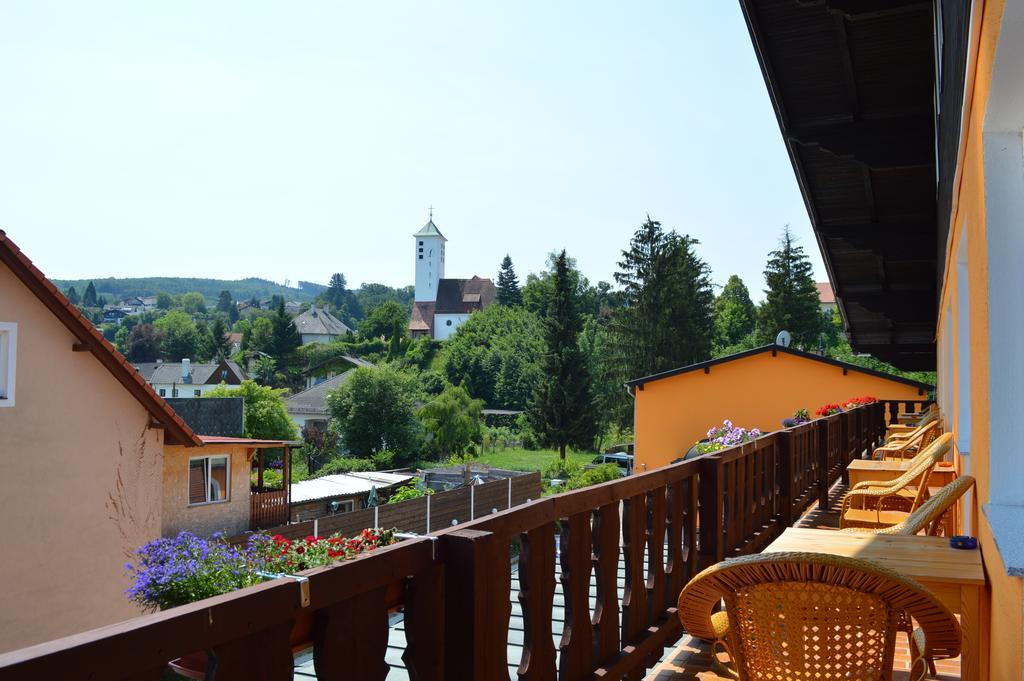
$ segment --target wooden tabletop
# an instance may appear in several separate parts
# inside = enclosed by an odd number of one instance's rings
[[[802,528],[789,528],[763,552],[801,552],[824,553],[873,561],[919,581],[983,586],[985,582],[981,551],[952,549],[946,537],[900,536],[845,533],[834,530]]]
[[[855,459],[848,464],[847,469],[853,471],[899,471],[904,472],[909,469],[912,459],[894,460],[881,460]],[[954,472],[954,467],[938,465],[933,469],[933,473],[947,473]]]

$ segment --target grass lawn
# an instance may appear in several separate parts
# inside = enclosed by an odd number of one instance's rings
[[[490,451],[477,457],[476,461],[497,468],[520,471],[541,471],[558,457],[558,452],[554,450],[530,450],[510,448],[496,452]],[[566,458],[581,465],[592,462],[596,454],[589,452],[580,453],[569,450]]]

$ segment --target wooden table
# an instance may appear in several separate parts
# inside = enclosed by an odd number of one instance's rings
[[[911,459],[881,461],[875,460],[855,459],[848,465],[849,483],[851,487],[859,482],[866,481],[879,481],[883,482],[895,479],[904,474],[910,467]],[[942,487],[955,479],[956,473],[953,467],[944,467],[936,465],[929,479],[929,487]]]
[[[833,530],[790,528],[765,549],[765,553],[794,551],[831,554],[873,561],[920,582],[954,613],[960,615],[962,631],[961,679],[975,681],[988,678],[988,635],[989,605],[981,549],[967,551],[950,548],[946,537],[896,536],[844,533]]]

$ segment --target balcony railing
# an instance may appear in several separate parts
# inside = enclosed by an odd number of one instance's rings
[[[759,438],[756,442],[623,479],[534,501],[420,538],[414,538],[339,565],[306,571],[307,584],[284,579],[0,656],[0,679],[81,678],[158,679],[169,659],[208,650],[207,679],[292,679],[292,652],[303,638],[311,642],[318,679],[385,679],[390,612],[403,608],[407,643],[403,659],[411,678],[426,681],[509,678],[507,663],[513,577],[509,547],[520,546],[517,582],[523,621],[523,647],[517,675],[523,679],[638,679],[682,633],[676,611],[677,593],[697,570],[720,559],[760,551],[816,501],[827,500],[828,489],[844,472],[847,463],[879,442],[886,425],[886,406],[878,403]],[[560,583],[565,612],[564,632],[556,644],[551,627],[556,580]],[[625,586],[621,596],[617,584],[620,558]],[[916,409],[925,404],[910,402],[903,409]],[[597,595],[588,593],[593,576]]]

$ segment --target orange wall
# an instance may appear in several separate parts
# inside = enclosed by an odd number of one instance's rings
[[[822,404],[841,401],[857,396],[872,395],[881,399],[919,400],[928,397],[913,386],[851,370],[845,375],[840,367],[782,352],[765,352],[712,366],[707,374],[701,369],[653,381],[635,389],[635,428],[637,469],[641,471],[663,466],[686,454],[696,441],[706,436],[707,430],[728,418],[736,425],[748,428],[756,427],[765,432],[781,429],[781,420],[790,416],[799,408],[807,408],[811,414]]]
[[[71,351],[75,338],[7,268],[0,265],[0,321],[18,323],[16,400],[14,408],[0,408],[0,505],[7,515],[0,527],[0,583],[4,584],[0,618],[0,651],[14,649],[133,617],[140,612],[123,594],[129,583],[124,566],[138,546],[159,536],[163,431],[149,428],[150,415],[90,353]]]
[[[961,387],[958,383],[958,365],[962,358],[970,358],[970,386],[964,392],[969,395],[972,426],[970,441],[970,473],[978,479],[973,509],[969,509],[981,544],[991,589],[990,648],[990,679],[1024,679],[1024,590],[1021,579],[1008,576],[1002,563],[989,524],[978,508],[989,499],[991,473],[989,467],[989,359],[988,258],[986,246],[985,179],[983,140],[984,121],[1004,6],[1003,0],[990,0],[975,5],[980,30],[975,31],[973,81],[973,92],[968,93],[964,127],[963,153],[960,166],[961,178],[955,200],[951,221],[938,333],[939,351],[952,354],[952,371],[948,373],[940,361],[938,383],[951,386],[944,416],[952,429],[958,431]],[[970,347],[958,337],[957,271],[956,256],[963,239],[967,240],[969,299]],[[950,333],[946,332],[946,321],[950,322]]]

